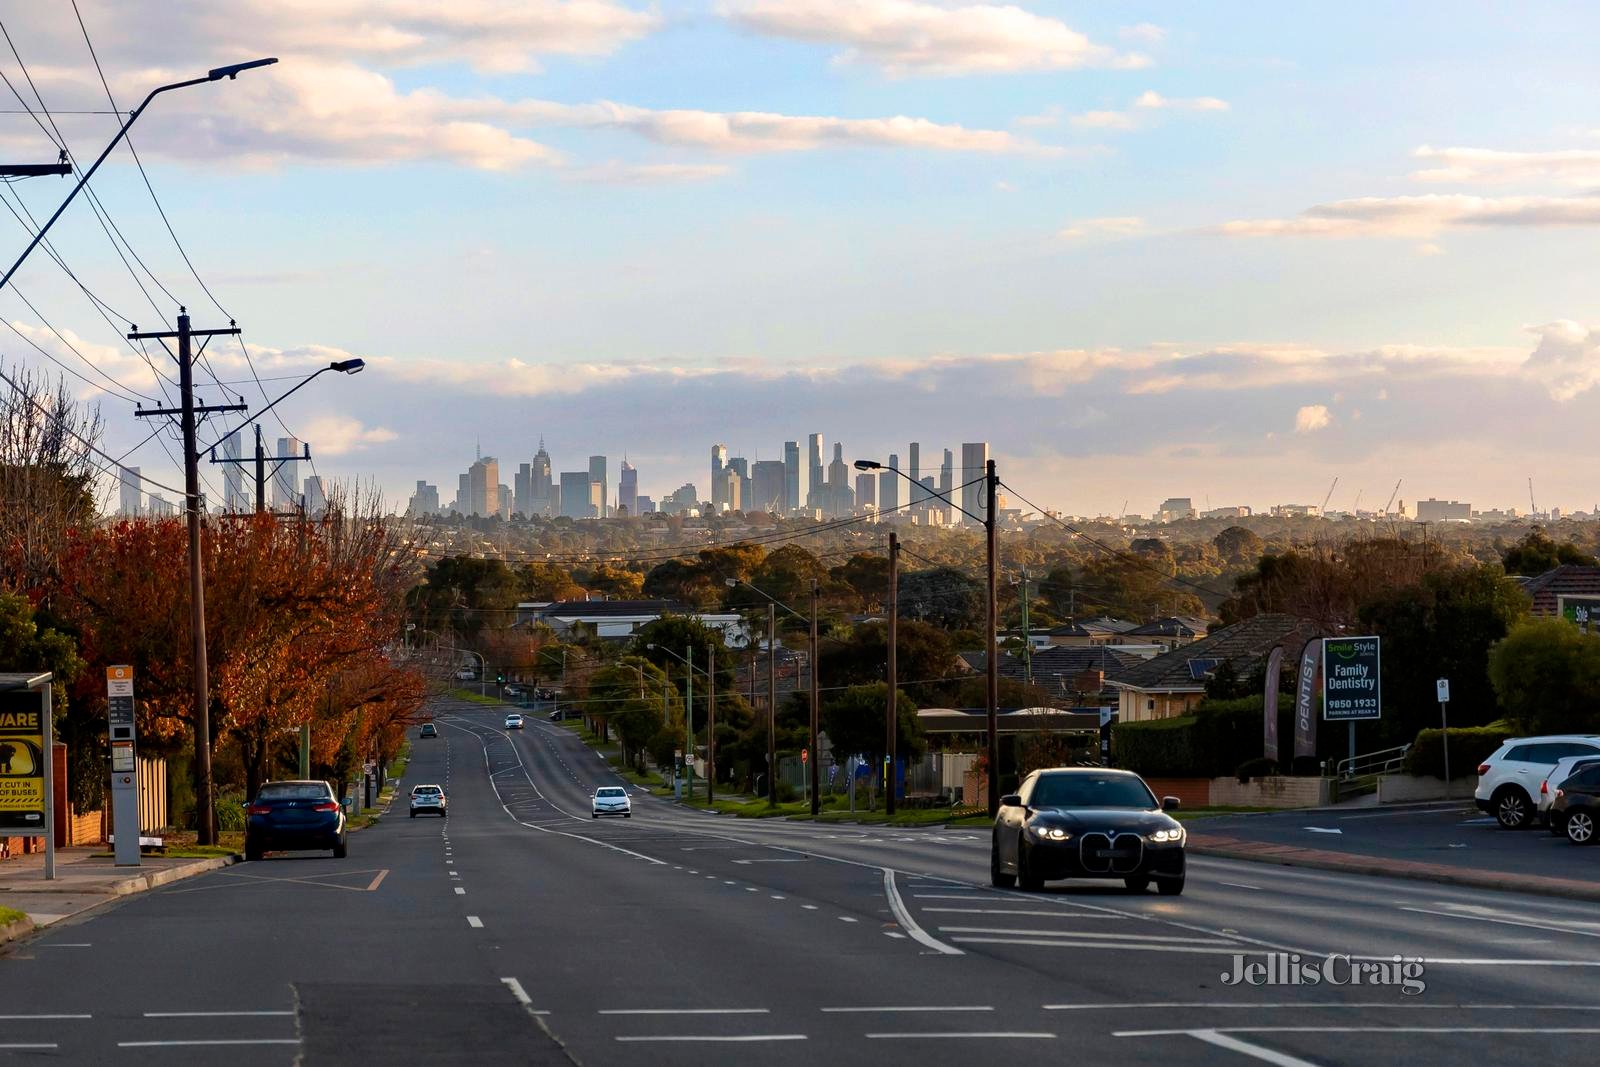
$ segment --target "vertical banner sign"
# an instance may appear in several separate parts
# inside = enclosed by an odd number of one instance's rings
[[[134,674],[131,666],[112,666],[107,668],[108,722],[115,863],[119,866],[138,866],[140,862],[140,827],[135,735]]]
[[[1269,656],[1265,670],[1264,713],[1264,744],[1263,753],[1265,758],[1277,761],[1279,757],[1279,747],[1278,728],[1279,723],[1278,706],[1279,679],[1284,652],[1281,646],[1273,649]]]
[[[1317,720],[1314,703],[1317,692],[1316,683],[1317,671],[1322,658],[1322,638],[1312,638],[1305,646],[1300,658],[1296,699],[1294,753],[1295,758],[1308,757],[1315,758],[1317,747]]]
[[[0,829],[20,831],[23,835],[43,835],[46,830],[46,804],[45,771],[47,755],[45,745],[43,695],[40,691],[23,690],[0,693]]]
[[[1323,687],[1324,701],[1323,718],[1328,721],[1375,720],[1381,718],[1380,639],[1375,636],[1328,638],[1323,641]]]

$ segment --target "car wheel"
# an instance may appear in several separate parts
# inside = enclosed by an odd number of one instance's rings
[[[1015,886],[1017,880],[1015,875],[1005,873],[1001,870],[998,845],[998,840],[993,840],[991,847],[991,884],[998,888],[1011,888]]]
[[[1151,880],[1149,876],[1129,876],[1124,879],[1125,888],[1130,892],[1135,893],[1143,893],[1147,892]]]
[[[1018,880],[1021,890],[1028,892],[1037,892],[1042,891],[1044,884],[1043,880],[1032,868],[1032,862],[1026,849],[1019,841],[1018,858]]]
[[[1502,827],[1514,830],[1526,828],[1531,822],[1531,804],[1527,796],[1521,789],[1514,786],[1506,786],[1497,792],[1493,799],[1495,817]]]
[[[1157,887],[1161,896],[1176,896],[1182,894],[1185,884],[1185,877],[1181,877],[1174,879],[1165,879],[1157,880]]]
[[[343,859],[347,857],[347,842],[342,838],[333,846],[333,858],[338,859]]]
[[[631,818],[631,812],[624,812],[623,815],[624,818]]]
[[[1568,840],[1577,845],[1589,845],[1595,843],[1595,818],[1590,811],[1583,809],[1568,812],[1565,822],[1565,832]]]

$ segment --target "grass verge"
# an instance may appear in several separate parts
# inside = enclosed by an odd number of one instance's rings
[[[486,695],[460,688],[451,690],[451,696],[456,699],[489,706],[501,706],[504,702],[496,697]]]
[[[0,907],[0,928],[8,925],[28,919],[27,914],[18,910],[6,907]]]

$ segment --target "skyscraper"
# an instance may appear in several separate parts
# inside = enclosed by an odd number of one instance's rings
[[[740,508],[736,509],[730,508],[730,510],[751,510],[752,488],[749,461],[743,456],[728,458],[725,468],[736,473],[739,489]]]
[[[857,475],[855,479],[855,507],[858,512],[863,511],[876,504],[876,494],[877,476],[866,471]]]
[[[552,516],[558,513],[559,508],[555,498],[557,493],[553,480],[551,460],[541,436],[538,449],[532,465],[530,488],[531,499],[529,515]]]
[[[531,515],[532,485],[532,463],[524,463],[519,465],[514,477],[512,509],[514,513],[521,514],[525,516]]]
[[[725,481],[722,476],[727,464],[727,450],[725,446],[719,443],[712,446],[711,453],[711,468],[712,504],[719,510],[728,504],[723,492]]]
[[[481,456],[468,470],[468,498],[465,514],[488,518],[500,513],[500,488],[497,458],[490,456]]]
[[[725,467],[718,479],[719,485],[712,487],[715,495],[722,503],[713,503],[713,507],[725,509],[730,512],[743,510],[744,505],[741,494],[741,481],[737,471],[731,467]]]
[[[898,512],[900,504],[900,474],[894,472],[899,469],[899,457],[895,454],[889,454],[887,468],[879,474],[878,495],[879,514],[888,514]]]
[[[301,443],[295,437],[280,437],[276,441],[277,470],[271,475],[272,505],[275,509],[289,509],[298,507],[300,503],[300,481],[294,459],[302,455]]]
[[[137,517],[143,512],[142,501],[142,487],[141,468],[137,466],[121,467],[119,503],[118,515],[125,517]]]
[[[561,515],[575,519],[598,518],[598,511],[593,504],[595,484],[589,470],[576,472],[561,472],[559,480]]]
[[[305,479],[304,488],[305,511],[308,517],[319,518],[327,511],[328,503],[321,476],[313,475]]]
[[[808,434],[808,493],[803,499],[809,504],[810,496],[819,487],[826,483],[823,454],[824,444],[823,435],[819,433]]]
[[[989,454],[987,442],[976,443],[964,443],[961,448],[962,455],[960,477],[962,485],[960,505],[970,515],[985,517],[986,494],[984,480]],[[967,515],[961,515],[962,524],[972,524],[975,520]]]
[[[953,506],[955,498],[952,494],[954,486],[954,453],[950,450],[945,448],[939,477],[938,488],[942,499],[936,501],[944,522],[954,522],[957,514]]]
[[[637,469],[625,459],[621,463],[619,478],[619,513],[632,517],[638,515]]]
[[[752,486],[751,499],[746,505],[746,510],[756,510],[779,514],[785,511],[787,495],[786,478],[788,471],[787,465],[779,460],[756,461],[752,469]]]
[[[458,488],[456,498],[452,505],[452,509],[455,513],[465,516],[471,514],[471,499],[472,493],[470,471],[458,476]]]
[[[420,480],[416,482],[416,489],[409,501],[407,515],[413,517],[430,516],[440,512],[440,505],[438,488]]]
[[[608,515],[609,485],[607,471],[607,457],[600,455],[589,457],[589,473],[592,481],[598,483],[600,505],[596,517],[604,518]]]
[[[784,447],[785,491],[782,510],[790,512],[797,511],[803,504],[809,488],[808,468],[802,465],[799,441],[786,441]]]
[[[911,480],[908,502],[914,509],[922,500],[924,495],[922,491],[920,461],[920,444],[912,441],[909,445],[908,461],[909,465],[908,474]]]
[[[224,506],[226,511],[235,513],[246,512],[252,510],[250,499],[244,488],[244,467],[242,463],[242,444],[240,430],[235,430],[223,439],[223,455],[229,462],[224,465]]]

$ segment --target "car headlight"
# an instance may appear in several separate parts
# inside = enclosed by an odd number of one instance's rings
[[[1182,841],[1186,833],[1182,827],[1173,827],[1154,831],[1149,838],[1153,843],[1170,843]]]
[[[1070,832],[1060,827],[1048,826],[1034,826],[1033,831],[1040,840],[1061,841],[1071,838]]]

